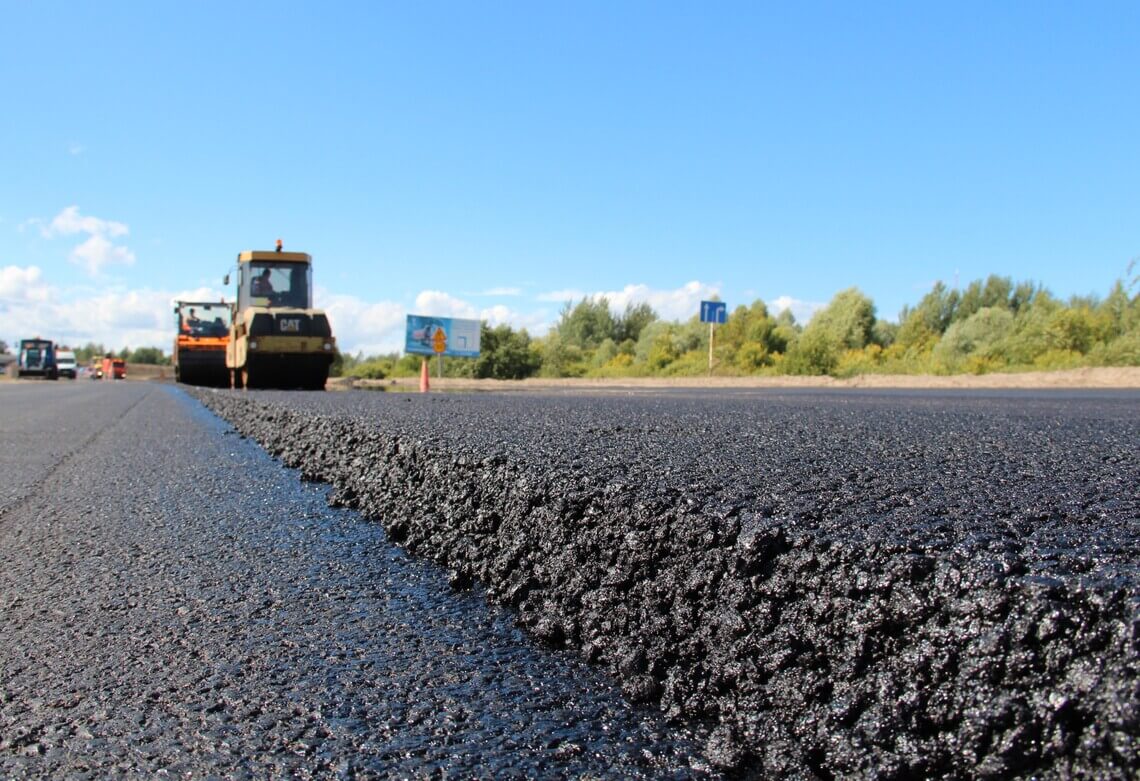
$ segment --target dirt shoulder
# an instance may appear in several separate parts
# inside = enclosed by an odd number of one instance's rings
[[[1140,367],[1107,367],[1045,372],[1001,373],[978,375],[865,375],[844,379],[790,376],[726,377],[529,379],[516,381],[448,378],[431,378],[430,385],[432,390],[469,390],[492,391],[553,389],[592,389],[615,388],[643,389],[658,388],[895,388],[934,389],[1097,389],[1140,389]],[[381,388],[403,391],[416,391],[419,387],[419,378],[399,378],[384,380],[352,380],[348,378],[334,378],[329,381],[328,390],[342,390],[353,388]]]

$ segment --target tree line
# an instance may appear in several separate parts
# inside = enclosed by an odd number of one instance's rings
[[[1062,301],[1038,284],[993,275],[956,290],[939,281],[914,307],[904,307],[896,323],[879,318],[872,300],[855,287],[841,291],[804,325],[787,310],[774,315],[761,299],[736,308],[715,331],[712,373],[722,376],[774,375],[943,374],[1065,369],[1092,366],[1140,366],[1140,276],[1133,261],[1125,277],[1116,281],[1106,296],[1078,296]],[[628,305],[618,313],[604,296],[565,303],[556,323],[544,337],[532,338],[525,329],[482,323],[480,356],[476,359],[443,358],[444,376],[476,378],[695,376],[709,373],[709,329],[696,315],[685,321],[663,321],[648,304]],[[331,374],[367,378],[414,376],[420,372],[421,356],[393,354],[374,356],[336,354]],[[74,349],[80,365],[111,354],[137,364],[169,365],[171,359],[155,346],[109,352],[102,344],[90,343]],[[10,347],[0,341],[0,354]]]
[[[993,275],[956,290],[938,282],[914,307],[904,307],[897,323],[878,318],[874,302],[857,288],[844,289],[803,325],[787,310],[774,315],[761,299],[736,308],[714,332],[712,373],[723,376],[776,375],[941,374],[1064,369],[1092,366],[1140,366],[1140,274],[1118,280],[1106,296],[1076,296],[1063,302],[1038,284]],[[605,296],[566,303],[551,331],[538,339],[507,325],[482,325],[480,355],[477,359],[443,359],[443,375],[475,378],[693,376],[709,373],[709,327],[695,316],[684,322],[661,320],[648,304],[631,305],[616,313]],[[332,373],[367,378],[413,376],[420,371],[421,356],[393,354],[373,357],[338,355]]]

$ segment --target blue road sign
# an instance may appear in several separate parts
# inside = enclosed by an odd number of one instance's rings
[[[725,302],[713,301],[702,301],[700,307],[700,321],[709,323],[722,324],[726,323],[727,317],[727,305]]]

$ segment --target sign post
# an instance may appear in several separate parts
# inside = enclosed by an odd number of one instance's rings
[[[433,351],[437,356],[437,377],[442,380],[442,357],[447,348],[447,334],[443,327],[437,326],[431,338]]]
[[[702,301],[700,307],[700,321],[709,323],[710,331],[708,368],[711,376],[713,365],[715,324],[725,324],[727,317],[727,303],[718,301]]]

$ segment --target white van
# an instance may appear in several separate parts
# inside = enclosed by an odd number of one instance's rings
[[[76,358],[74,352],[70,350],[59,350],[56,355],[56,363],[59,377],[77,378],[77,367]]]

